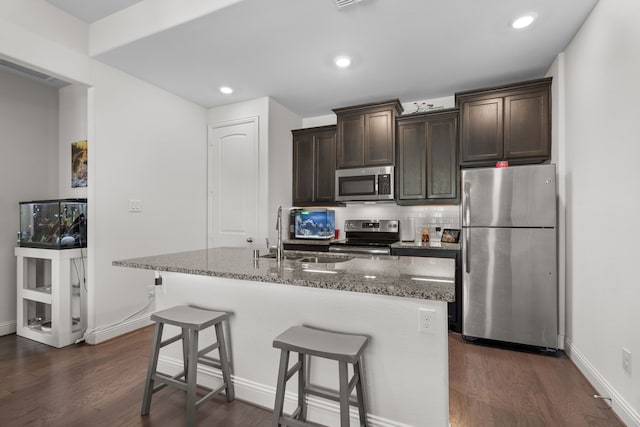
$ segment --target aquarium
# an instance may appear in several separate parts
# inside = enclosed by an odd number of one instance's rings
[[[20,202],[20,230],[17,237],[18,245],[22,247],[30,247],[52,249],[65,249],[87,247],[87,199],[59,199],[55,200]]]
[[[295,238],[300,239],[329,239],[334,237],[335,223],[335,213],[333,210],[325,209],[311,209],[305,210],[301,209],[296,212],[295,217]]]

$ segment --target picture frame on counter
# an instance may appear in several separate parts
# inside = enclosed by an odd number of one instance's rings
[[[458,229],[444,229],[442,233],[441,242],[446,243],[458,243],[459,241],[460,234],[460,230]]]

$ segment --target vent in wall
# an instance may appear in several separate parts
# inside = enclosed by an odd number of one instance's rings
[[[355,4],[356,3],[362,1],[360,0],[336,0],[336,5],[337,3],[338,8],[340,8]]]
[[[8,61],[0,59],[0,70],[6,71],[18,75],[54,88],[60,88],[68,85],[69,83],[48,75]]]

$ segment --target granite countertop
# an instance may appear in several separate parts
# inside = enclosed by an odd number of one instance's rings
[[[242,248],[215,248],[114,261],[112,265],[116,266],[210,276],[253,281],[385,295],[452,302],[455,298],[454,283],[455,263],[452,259],[387,256],[329,254],[325,252],[293,251],[283,251],[286,257],[280,265],[273,258],[263,258],[253,259],[253,250]],[[314,263],[306,263],[292,258],[319,257],[329,261],[337,260],[342,262]]]
[[[410,241],[406,242],[397,242],[391,245],[392,249],[402,248],[419,249],[428,249],[451,250],[461,250],[461,246],[460,243],[454,243],[436,242],[432,241],[425,243]]]

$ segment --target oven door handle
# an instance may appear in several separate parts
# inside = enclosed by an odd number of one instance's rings
[[[390,255],[390,248],[374,248],[366,247],[344,246],[333,246],[329,245],[329,252],[342,253],[368,254],[377,255]]]

